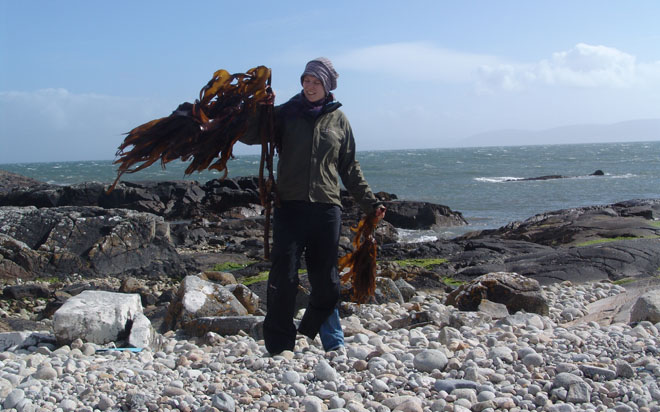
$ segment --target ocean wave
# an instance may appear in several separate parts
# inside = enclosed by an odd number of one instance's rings
[[[476,181],[490,183],[499,183],[511,181],[516,181],[524,179],[525,178],[515,177],[510,177],[505,176],[501,177],[478,177],[473,179]]]
[[[609,177],[617,179],[625,179],[637,177],[637,174],[627,173],[626,174],[620,175],[612,175],[606,174],[607,177]]]
[[[401,229],[397,229],[397,233],[399,238],[399,242],[404,243],[413,243],[430,242],[438,240],[437,233],[431,230],[419,230]]]

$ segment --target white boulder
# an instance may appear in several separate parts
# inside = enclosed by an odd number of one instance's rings
[[[68,344],[78,338],[86,342],[100,344],[100,345],[126,338],[130,332],[130,327],[137,316],[143,313],[139,294],[127,294],[102,291],[87,290],[67,300],[55,313],[53,317],[53,328],[57,341],[62,344]]]

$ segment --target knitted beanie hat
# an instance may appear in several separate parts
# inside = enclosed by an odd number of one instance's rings
[[[302,75],[301,76],[301,84],[302,84],[304,76],[310,75],[315,77],[321,81],[325,90],[326,94],[337,88],[337,79],[339,76],[329,59],[324,57],[319,57],[308,62]]]

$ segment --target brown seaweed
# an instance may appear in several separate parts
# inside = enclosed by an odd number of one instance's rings
[[[245,73],[230,74],[225,70],[217,70],[210,81],[201,89],[198,100],[193,104],[187,102],[182,104],[169,116],[151,121],[132,129],[119,147],[114,164],[119,164],[117,178],[108,191],[111,191],[124,173],[136,173],[160,160],[162,166],[173,160],[191,161],[184,174],[211,169],[222,171],[227,175],[227,161],[233,157],[233,146],[247,131],[249,117],[255,113],[259,103],[267,101],[270,96],[269,91],[271,70],[264,66],[259,66],[249,70]]]
[[[117,150],[115,164],[119,164],[117,177],[107,191],[112,192],[124,173],[135,173],[159,161],[164,169],[166,163],[177,159],[190,162],[184,173],[188,175],[208,169],[224,172],[222,179],[227,176],[227,161],[233,157],[233,146],[247,132],[251,118],[255,115],[259,106],[264,105],[263,115],[259,121],[262,149],[259,177],[261,203],[266,208],[265,247],[265,257],[269,255],[268,238],[270,210],[276,189],[273,177],[273,161],[274,151],[272,109],[271,70],[264,66],[259,66],[242,73],[231,74],[223,69],[216,71],[211,79],[201,90],[195,103],[184,102],[168,116],[150,121],[131,130]],[[264,178],[264,167],[268,172],[268,177]]]
[[[356,227],[350,229],[356,233],[352,242],[353,247],[353,251],[344,256],[339,259],[338,266],[340,272],[347,268],[350,270],[342,276],[341,281],[345,283],[350,282],[352,286],[352,299],[358,303],[364,303],[374,294],[377,264],[376,262],[377,246],[374,235],[375,231],[380,219],[374,213],[370,213],[361,220]]]

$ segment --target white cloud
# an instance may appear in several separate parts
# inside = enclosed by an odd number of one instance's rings
[[[499,61],[496,57],[485,55],[464,53],[437,47],[432,44],[421,42],[396,43],[379,45],[356,49],[350,51],[333,59],[334,64],[340,69],[349,69],[372,73],[381,73],[408,80],[451,82],[468,82],[474,80],[479,67],[486,65],[496,65]]]
[[[660,62],[641,63],[632,55],[611,47],[579,43],[569,50],[552,53],[549,58],[534,62],[515,62],[499,56],[460,52],[443,48],[424,42],[401,42],[354,49],[332,59],[338,68],[392,76],[404,81],[425,81],[455,84],[474,83],[477,92],[493,92],[498,90],[517,91],[536,86],[555,86],[585,88],[622,88],[635,87],[650,83],[660,83]]]
[[[585,88],[629,88],[651,83],[657,83],[660,79],[660,61],[648,64],[638,63],[635,57],[617,49],[605,46],[580,43],[570,50],[553,53],[551,57],[532,64],[517,64],[513,63],[494,65],[485,65],[479,68],[480,78],[478,84],[479,90],[519,90],[536,85],[546,85]]]
[[[549,84],[557,83],[581,87],[624,87],[635,83],[635,57],[616,49],[604,46],[595,46],[579,43],[572,50],[554,53],[550,60],[541,62],[538,66],[540,77]]]

